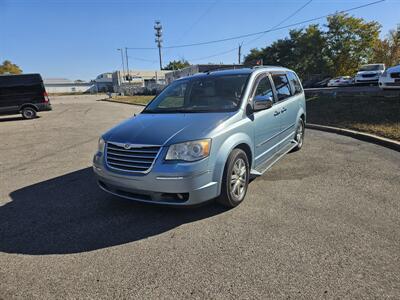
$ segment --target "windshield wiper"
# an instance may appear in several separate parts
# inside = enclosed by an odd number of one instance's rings
[[[159,114],[172,113],[185,113],[188,111],[178,110],[173,109],[175,110],[164,109],[154,110],[146,109],[148,110],[143,110],[142,113],[152,113],[156,114],[161,113]]]

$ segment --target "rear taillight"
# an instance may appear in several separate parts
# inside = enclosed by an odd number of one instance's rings
[[[49,98],[47,93],[48,92],[44,91],[43,96],[43,101],[44,103],[48,103],[49,102]]]

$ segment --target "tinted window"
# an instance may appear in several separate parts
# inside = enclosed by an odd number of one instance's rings
[[[237,74],[239,75],[205,76],[188,78],[187,80],[179,80],[173,83],[169,86],[148,105],[144,111],[146,113],[189,112],[206,112],[233,111],[239,108],[241,101],[242,94],[245,88],[249,74]]]
[[[373,64],[369,65],[365,65],[361,67],[359,71],[375,71],[384,70],[384,65],[382,64]]]
[[[166,91],[164,100],[160,103],[158,107],[161,108],[178,108],[183,107],[184,103],[185,92],[186,92],[187,83],[185,81],[185,83],[178,85],[174,86],[170,89]]]
[[[0,86],[5,87],[9,87],[27,85],[31,85],[42,84],[42,79],[40,75],[38,74],[24,74],[22,75],[0,75]]]
[[[292,86],[294,90],[294,94],[297,94],[302,93],[302,88],[298,78],[297,77],[294,72],[288,72],[287,74]]]
[[[262,96],[267,98],[269,97],[273,97],[273,94],[271,85],[270,81],[268,77],[265,77],[261,79],[257,87],[255,94],[255,96]]]
[[[275,74],[277,75],[272,75],[273,81],[277,92],[278,100],[279,101],[281,101],[291,96],[291,91],[289,83],[287,78],[286,75],[280,74]]]

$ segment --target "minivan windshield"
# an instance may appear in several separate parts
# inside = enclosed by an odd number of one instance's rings
[[[249,74],[238,74],[234,75],[209,75],[202,77],[194,77],[175,81],[166,88],[145,108],[144,113],[176,113],[219,112],[234,111],[238,109],[240,105],[243,92],[244,92]]]
[[[365,65],[361,67],[359,71],[375,71],[384,70],[384,66],[381,64],[374,64],[370,65]]]

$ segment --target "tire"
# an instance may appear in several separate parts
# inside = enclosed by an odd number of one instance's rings
[[[230,154],[226,163],[224,171],[221,191],[221,195],[216,199],[220,204],[228,208],[233,208],[240,204],[244,199],[246,195],[248,187],[250,171],[248,159],[246,154],[243,150],[239,149],[234,149]],[[236,181],[233,177],[237,177]]]
[[[34,108],[30,107],[26,107],[22,109],[21,113],[24,119],[31,119],[36,118],[37,114],[36,110]]]
[[[294,138],[298,144],[297,145],[297,146],[293,148],[292,152],[294,152],[300,150],[302,147],[304,142],[305,124],[303,120],[303,119],[300,118],[300,119],[297,126]]]

